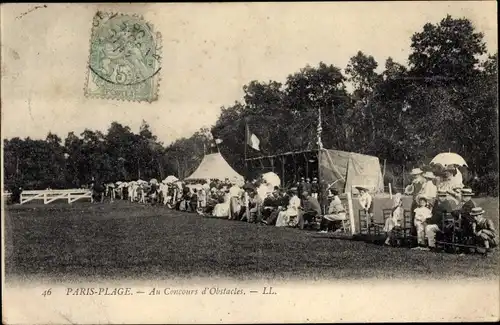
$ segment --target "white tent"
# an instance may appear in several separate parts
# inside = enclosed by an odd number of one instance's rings
[[[215,153],[211,154],[205,155],[202,161],[198,167],[186,180],[201,180],[216,179],[223,180],[227,178],[231,181],[242,182],[244,181],[244,177],[237,173],[227,162],[220,153]]]

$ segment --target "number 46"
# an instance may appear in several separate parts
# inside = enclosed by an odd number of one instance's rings
[[[47,297],[45,296],[50,296],[51,294],[51,288],[50,288],[47,290],[43,291],[42,296]]]

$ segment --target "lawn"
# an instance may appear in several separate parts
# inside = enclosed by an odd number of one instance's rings
[[[498,250],[485,257],[478,255],[460,255],[414,251],[404,248],[390,248],[364,242],[336,239],[310,231],[263,226],[242,222],[200,217],[199,215],[173,211],[163,207],[152,207],[120,201],[115,203],[93,204],[87,203],[10,206],[5,210],[6,278],[33,277],[43,277],[58,281],[87,278],[123,279],[128,278],[161,279],[179,277],[231,277],[237,279],[272,279],[307,278],[311,279],[410,278],[433,279],[455,277],[487,277],[498,276]],[[478,203],[486,209],[498,225],[498,206],[495,199],[478,199]]]

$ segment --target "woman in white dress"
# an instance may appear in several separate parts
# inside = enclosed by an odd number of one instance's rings
[[[224,198],[224,202],[223,203],[219,203],[215,206],[213,211],[212,214],[214,217],[223,218],[228,218],[229,216],[230,202],[231,196],[229,192],[230,191],[226,191]]]
[[[291,196],[286,210],[279,212],[276,223],[276,227],[296,226],[298,222],[298,218],[299,208],[301,203],[300,199],[297,194],[297,188],[293,188],[289,191],[291,192]]]

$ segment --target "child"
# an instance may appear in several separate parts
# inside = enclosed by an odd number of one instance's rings
[[[427,223],[427,219],[431,218],[432,212],[427,206],[427,199],[424,197],[418,197],[419,207],[414,210],[415,215],[414,220],[414,224],[417,232],[417,236],[418,246],[414,249],[427,250],[429,249],[424,247],[426,246],[425,239],[426,239],[425,234],[425,228]]]
[[[476,207],[471,210],[470,216],[474,218],[474,223],[472,224],[473,232],[476,237],[476,241],[481,245],[483,245],[485,250],[488,251],[498,245],[498,240],[495,228],[492,221],[484,217],[484,210],[480,207]]]
[[[368,219],[367,222],[369,221],[368,226],[373,223],[373,201],[372,196],[368,193],[368,189],[360,186],[356,187],[356,188],[359,192],[360,193],[359,200],[361,207],[365,212]]]
[[[391,216],[386,221],[383,230],[387,234],[386,241],[383,243],[386,245],[390,245],[390,241],[392,237],[392,231],[394,227],[401,227],[401,221],[403,212],[402,203],[402,198],[401,193],[397,193],[394,198],[393,203]]]

